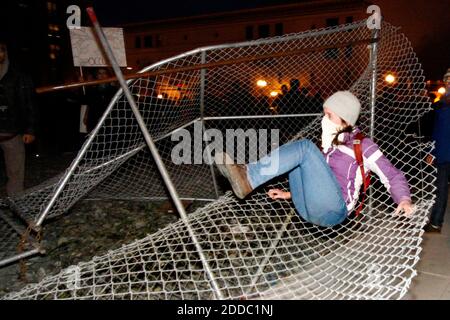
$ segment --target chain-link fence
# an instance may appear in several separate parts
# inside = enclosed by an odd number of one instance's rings
[[[363,21],[347,25],[249,42],[194,50],[151,66],[144,71],[168,71],[166,73],[130,81],[129,86],[180,197],[214,201],[190,215],[188,221],[180,221],[152,235],[85,263],[70,268],[6,297],[42,299],[136,299],[289,298],[399,298],[404,295],[415,273],[414,267],[418,260],[423,226],[434,197],[434,169],[423,159],[432,146],[406,137],[405,128],[430,109],[422,70],[408,40],[394,27],[384,22],[377,42],[372,41],[374,34]],[[288,188],[287,179],[282,177],[244,201],[239,201],[230,193],[220,196],[227,187],[209,164],[176,165],[170,160],[175,141],[171,141],[171,134],[183,129],[193,132],[196,124],[223,132],[229,129],[279,129],[281,144],[293,139],[306,138],[318,143],[323,99],[338,90],[351,90],[361,101],[362,111],[358,126],[367,134],[371,133],[383,152],[407,177],[417,210],[412,219],[393,215],[395,205],[379,180],[374,178],[370,190],[370,203],[358,219],[350,219],[340,226],[329,229],[319,228],[301,220],[290,201],[272,201],[265,195],[269,187]],[[133,199],[151,199],[167,197],[164,186],[126,99],[119,90],[72,165],[64,174],[13,200],[15,210],[30,222],[62,214],[82,197]],[[191,225],[219,287],[220,295],[212,289],[185,224]],[[387,74],[394,74],[395,80],[392,84],[384,81]]]

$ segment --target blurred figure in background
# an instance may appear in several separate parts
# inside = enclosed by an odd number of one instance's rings
[[[281,88],[281,92],[276,98],[273,103],[273,109],[274,113],[279,114],[286,112],[286,104],[287,106],[286,96],[289,91],[289,89],[287,85],[282,85]]]
[[[35,141],[35,133],[37,118],[37,110],[34,100],[34,91],[33,84],[30,77],[18,70],[15,66],[10,64],[6,41],[0,38],[0,146],[3,151],[5,163],[7,179],[6,192],[9,197],[16,195],[22,192],[24,188],[25,160],[25,148],[24,144],[29,144]]]
[[[117,89],[113,84],[109,83],[103,83],[87,89],[87,95],[86,100],[88,105],[87,110],[85,114],[84,122],[87,127],[88,132],[92,131],[95,127],[108,106]],[[110,71],[106,68],[97,68],[95,75],[95,80],[102,80],[106,79],[110,77]]]
[[[425,227],[425,232],[431,232],[440,233],[444,221],[444,217],[447,205],[448,197],[448,185],[450,174],[450,67],[444,77],[444,81],[446,84],[446,94],[436,104],[432,138],[435,142],[435,148],[432,153],[432,155],[427,156],[427,162],[430,164],[434,163],[437,168],[436,193],[436,201],[432,210],[430,221]]]

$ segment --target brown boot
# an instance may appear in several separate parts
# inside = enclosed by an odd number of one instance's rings
[[[227,153],[218,152],[215,157],[215,162],[217,167],[222,175],[227,178],[230,183],[235,194],[238,198],[243,199],[250,193],[254,190],[253,189],[250,184],[247,177],[247,165],[242,165],[234,164],[232,160]]]

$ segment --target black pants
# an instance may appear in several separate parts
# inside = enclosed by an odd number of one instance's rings
[[[437,178],[436,183],[437,191],[437,196],[436,201],[434,205],[430,219],[431,224],[435,226],[442,226],[444,221],[444,217],[447,205],[448,197],[448,182],[450,174],[450,163],[445,163],[436,165],[437,169]]]

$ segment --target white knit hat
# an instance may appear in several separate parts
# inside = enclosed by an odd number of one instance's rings
[[[353,126],[355,125],[360,113],[361,106],[360,102],[356,96],[349,91],[338,91],[331,96],[325,101],[323,106],[326,107],[335,113],[349,124]]]

